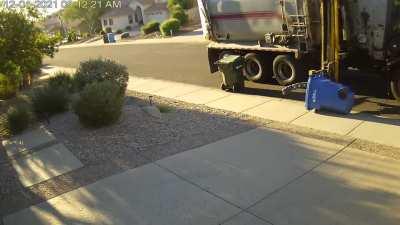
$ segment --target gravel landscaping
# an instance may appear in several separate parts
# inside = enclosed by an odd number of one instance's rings
[[[92,183],[100,179],[177,153],[195,148],[255,128],[256,125],[242,121],[229,113],[218,112],[213,109],[154,97],[154,104],[170,108],[159,118],[151,116],[141,108],[148,104],[148,96],[132,92],[128,94],[121,119],[114,125],[98,129],[90,129],[82,127],[76,115],[71,112],[60,114],[51,118],[50,124],[46,125],[47,129],[53,133],[59,142],[64,144],[82,163],[84,167],[56,177],[24,189],[17,179],[15,171],[7,160],[3,150],[1,151],[0,182],[1,189],[0,200],[0,211],[2,216],[46,200],[82,186]]]

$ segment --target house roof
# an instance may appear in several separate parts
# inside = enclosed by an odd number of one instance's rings
[[[142,4],[143,5],[151,5],[155,4],[155,0],[134,0]]]
[[[144,10],[144,11],[148,12],[161,11],[167,10],[167,4],[165,3],[156,3],[152,5]]]
[[[110,17],[121,16],[134,14],[134,10],[128,6],[124,6],[126,7],[116,8],[112,9],[103,14],[102,17]]]

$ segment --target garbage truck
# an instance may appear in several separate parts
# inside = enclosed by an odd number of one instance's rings
[[[273,78],[281,85],[289,85],[304,80],[309,70],[320,67],[321,63],[336,69],[332,78],[337,81],[347,73],[338,72],[346,68],[375,71],[387,78],[390,89],[394,97],[400,101],[400,0],[359,0],[355,1],[333,0],[200,0],[200,8],[204,22],[203,27],[211,41],[207,48],[210,70],[213,73],[218,71],[217,61],[229,54],[242,55],[245,58],[241,73],[248,81],[266,81]],[[330,57],[324,57],[334,46],[337,50],[334,63],[320,62]],[[337,17],[322,16],[327,9],[336,12]],[[335,25],[339,32],[335,33],[327,32],[326,26]],[[336,23],[332,23],[333,19],[337,19]],[[323,46],[322,42],[329,44]]]

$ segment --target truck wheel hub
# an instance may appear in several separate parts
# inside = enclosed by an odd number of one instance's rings
[[[254,76],[258,75],[258,74],[260,71],[260,65],[256,62],[252,60],[251,60],[246,63],[246,71],[250,76]]]
[[[281,77],[285,79],[289,79],[293,76],[293,72],[291,67],[289,65],[285,64],[281,63],[278,69],[278,72]]]

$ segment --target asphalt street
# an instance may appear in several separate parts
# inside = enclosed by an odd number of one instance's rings
[[[206,42],[189,42],[185,43],[144,43],[136,44],[91,46],[72,48],[61,48],[54,58],[48,58],[43,62],[50,65],[66,67],[77,67],[81,61],[91,58],[96,58],[100,57],[113,59],[122,64],[126,65],[131,75],[142,77],[148,77],[187,83],[210,87],[219,88],[220,80],[218,73],[214,74],[210,74],[208,66]],[[395,119],[400,119],[400,104],[389,97],[388,92],[384,80],[378,76],[354,73],[347,74],[343,80],[345,84],[350,85],[357,95],[355,111],[371,113]],[[281,93],[281,87],[275,84],[269,84],[253,83],[247,82],[245,92],[250,94],[283,97]],[[304,94],[300,91],[293,93],[285,97],[301,101],[304,99]]]

